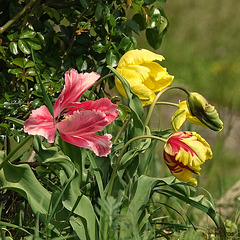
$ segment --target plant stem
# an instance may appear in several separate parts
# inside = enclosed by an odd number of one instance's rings
[[[171,89],[179,89],[183,91],[188,95],[189,95],[189,92],[185,89],[179,86],[172,86],[168,87],[159,92],[158,93],[155,98],[153,102],[150,107],[147,117],[145,121],[144,126],[145,128],[148,125],[153,112],[155,106],[158,100],[162,94]]]
[[[155,106],[156,105],[168,105],[172,106],[179,107],[179,104],[174,103],[170,102],[164,102],[160,101],[162,102],[156,102]],[[152,104],[148,104],[144,105],[144,107],[152,106],[150,105]]]
[[[108,196],[111,196],[113,184],[117,173],[118,167],[119,169],[120,162],[125,152],[125,151],[130,144],[135,141],[140,139],[149,138],[159,140],[165,142],[167,142],[167,140],[163,138],[155,136],[149,135],[144,135],[142,136],[138,136],[131,139],[125,144],[121,150],[117,159],[110,179],[108,192]]]
[[[130,120],[131,120],[130,115],[126,120],[118,133],[113,142],[113,144],[117,143],[118,140],[124,130],[127,126]]]
[[[111,74],[108,74],[99,79],[93,86],[88,98],[91,99],[93,93],[96,89],[99,84],[100,84],[106,79],[115,75],[113,73],[109,73]]]
[[[11,19],[4,25],[1,27],[0,28],[0,34],[2,34],[4,32],[16,21],[30,8],[31,8],[34,3],[37,1],[35,0],[30,0],[21,11],[20,11]]]
[[[33,137],[34,136],[30,135],[26,137],[22,142],[18,144],[16,148],[8,154],[6,158],[1,162],[0,167],[0,171],[8,161],[13,157],[16,152],[24,146],[27,142],[33,138]]]

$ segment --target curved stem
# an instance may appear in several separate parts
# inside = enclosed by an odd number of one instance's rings
[[[149,110],[147,117],[145,121],[144,126],[145,128],[148,125],[153,112],[153,111],[158,99],[159,99],[162,94],[171,89],[179,89],[183,91],[188,95],[190,94],[187,90],[179,86],[171,86],[169,87],[168,87],[159,92],[158,93],[155,98]]]
[[[166,102],[160,101],[162,102],[156,102],[155,106],[156,105],[168,105],[172,106],[179,107],[179,104],[174,103],[170,102]],[[148,104],[144,105],[144,107],[152,106],[150,105],[152,104]]]
[[[118,133],[113,142],[113,144],[117,143],[118,140],[124,130],[127,126],[130,120],[131,120],[130,115],[126,120]]]
[[[112,188],[113,186],[114,180],[116,176],[118,168],[119,168],[120,162],[125,152],[125,151],[130,144],[135,141],[141,139],[145,138],[149,138],[159,140],[165,142],[167,142],[167,140],[163,138],[155,136],[149,135],[144,135],[142,136],[138,136],[131,139],[125,144],[121,150],[117,159],[110,179],[108,192],[108,196],[110,196],[112,192]]]
[[[89,95],[89,99],[91,99],[93,92],[96,90],[97,86],[101,84],[104,80],[110,77],[115,76],[113,75],[115,74],[112,73],[108,74],[99,79],[93,86]]]
[[[0,167],[0,171],[6,163],[13,157],[16,152],[20,149],[32,138],[34,137],[31,135],[30,135],[26,137],[22,142],[18,144],[16,148],[8,154],[6,158],[1,162]]]

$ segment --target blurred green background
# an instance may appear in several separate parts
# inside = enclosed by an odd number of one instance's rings
[[[239,40],[240,38],[240,0],[200,0],[196,1],[192,0],[186,0],[184,1],[168,1],[162,6],[169,21],[169,27],[160,48],[157,52],[163,55],[166,59],[162,65],[167,68],[169,74],[175,75],[174,85],[179,85],[186,86],[187,90],[199,92],[204,95],[217,109],[224,123],[224,130],[220,133],[216,133],[208,129],[201,127],[191,127],[203,136],[211,145],[214,155],[213,159],[205,163],[202,168],[201,176],[198,180],[200,186],[205,188],[210,191],[216,201],[237,181],[240,179],[240,156],[239,151],[240,133],[239,135],[240,123],[240,48]],[[166,107],[160,107],[162,118],[154,121],[158,122],[163,121],[169,123],[172,112],[167,117],[165,111]],[[138,47],[147,48],[153,51],[143,38],[138,38]],[[175,95],[169,95],[168,100],[174,99],[176,101]],[[178,97],[183,101],[185,96],[182,95]]]

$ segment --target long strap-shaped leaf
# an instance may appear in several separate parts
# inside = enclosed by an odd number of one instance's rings
[[[59,153],[57,147],[45,148],[42,144],[40,138],[36,138],[34,142],[34,148],[41,158],[41,161],[46,164],[55,164],[58,168],[62,169],[61,174],[61,183],[63,187],[63,192],[60,196],[63,204],[65,208],[71,212],[73,212],[79,217],[71,217],[70,222],[72,226],[78,235],[81,240],[87,239],[94,240],[96,239],[96,218],[93,207],[89,198],[82,193],[79,187],[79,181],[78,183],[79,175],[77,172],[73,163],[68,156]]]
[[[116,76],[121,82],[127,95],[129,102],[129,106],[132,111],[134,124],[134,128],[135,128],[133,137],[137,136],[142,135],[144,131],[144,127],[143,123],[141,119],[143,119],[143,109],[141,101],[138,97],[138,96],[134,94],[131,90],[129,83],[127,81],[117,70],[110,66],[107,67],[116,75]]]

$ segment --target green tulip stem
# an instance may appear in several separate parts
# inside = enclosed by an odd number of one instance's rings
[[[89,99],[91,99],[93,93],[96,89],[98,85],[102,83],[102,82],[108,78],[112,77],[113,76],[115,75],[113,73],[109,73],[111,74],[108,74],[99,79],[93,86],[89,95]]]
[[[113,144],[116,144],[119,138],[124,130],[127,126],[131,119],[130,115],[129,117],[127,117],[123,125],[118,133],[115,138],[113,142]]]
[[[150,107],[148,114],[145,121],[144,126],[145,128],[148,125],[152,115],[154,108],[157,103],[158,100],[162,94],[171,89],[179,89],[183,91],[189,96],[190,93],[184,88],[183,88],[179,86],[172,86],[168,87],[157,93],[157,94],[153,102]]]
[[[174,103],[170,102],[166,102],[160,101],[161,102],[156,102],[155,106],[156,105],[168,105],[176,107],[179,107],[179,104]],[[144,105],[144,107],[152,106],[150,105],[152,104],[148,104]]]
[[[167,139],[156,136],[148,135],[141,135],[143,136],[138,136],[131,139],[125,144],[121,150],[117,159],[110,179],[108,191],[108,196],[111,196],[114,180],[116,176],[117,172],[118,169],[122,158],[125,152],[125,151],[130,144],[135,141],[140,139],[149,138],[157,140],[159,140],[166,143],[167,141]]]
[[[34,136],[30,135],[26,137],[23,141],[18,144],[14,150],[9,153],[5,159],[1,162],[0,167],[0,171],[6,163],[13,157],[15,153],[23,147],[27,142],[33,138],[33,137]]]

